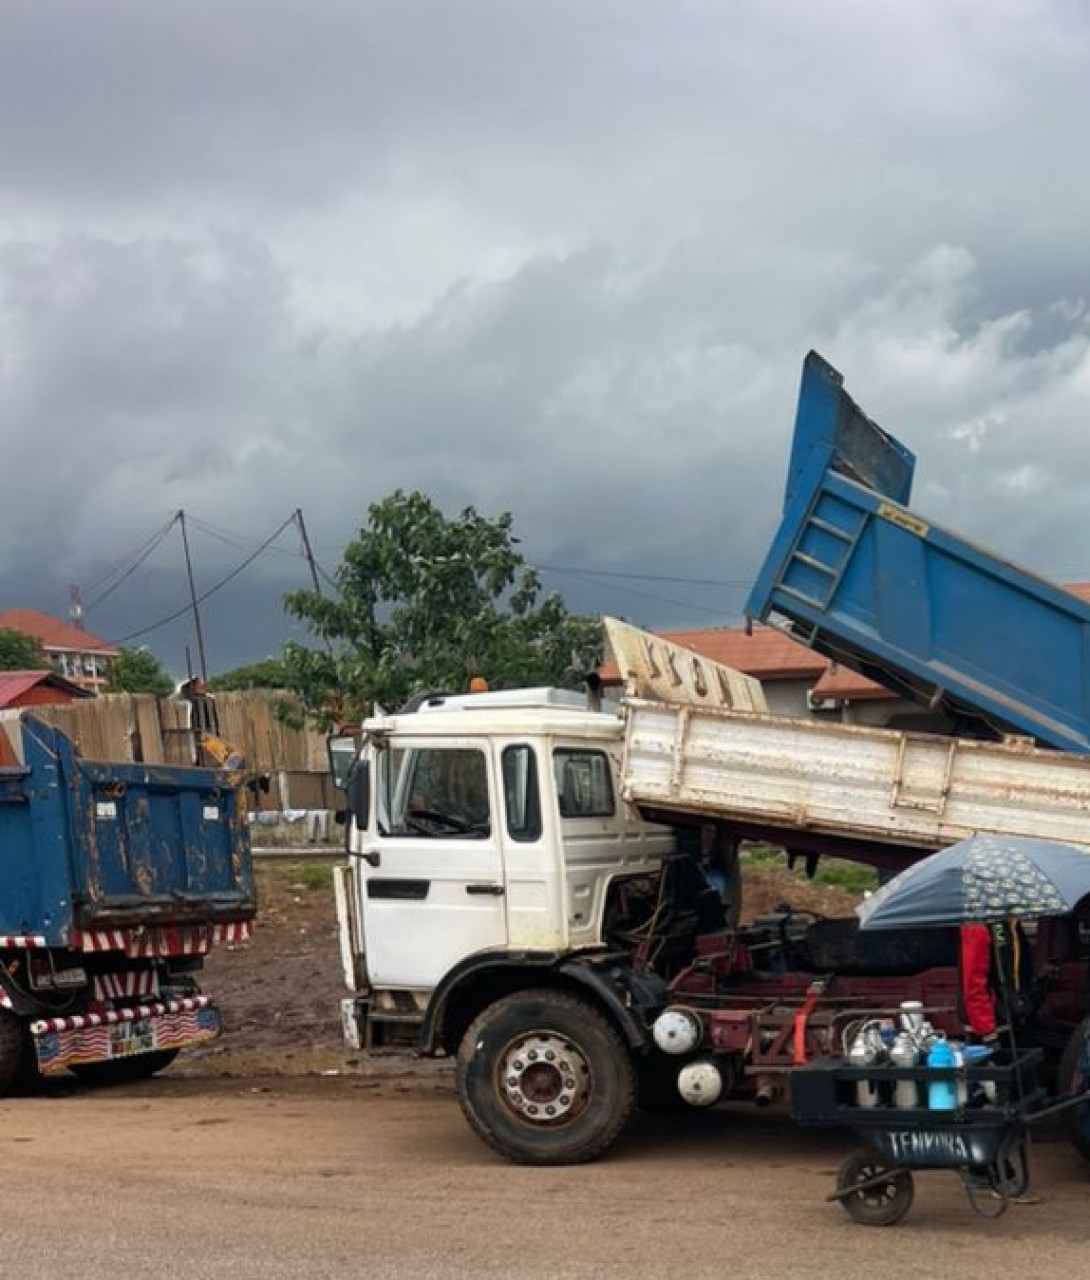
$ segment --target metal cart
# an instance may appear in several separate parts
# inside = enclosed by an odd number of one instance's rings
[[[899,1222],[910,1209],[914,1195],[913,1172],[950,1168],[959,1174],[974,1212],[989,1218],[1002,1216],[1012,1200],[1024,1194],[1029,1187],[1028,1126],[1064,1109],[1087,1103],[1084,1094],[1049,1102],[1040,1078],[1043,1054],[1035,1048],[1004,1062],[946,1068],[875,1066],[849,1066],[842,1058],[824,1058],[796,1068],[791,1076],[791,1114],[799,1124],[848,1127],[866,1141],[842,1162],[830,1201],[837,1200],[853,1219],[865,1225],[888,1226]],[[953,1082],[956,1101],[954,1110],[931,1110],[926,1104],[928,1083],[944,1080]],[[898,1081],[915,1082],[920,1105],[911,1108],[892,1105]],[[877,1087],[878,1103],[871,1106],[859,1105],[858,1087],[863,1081]]]

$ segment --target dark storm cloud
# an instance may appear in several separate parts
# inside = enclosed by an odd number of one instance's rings
[[[1090,504],[1072,479],[1090,464],[1087,218],[1090,178],[1078,162],[1090,99],[1088,23],[1078,7],[1019,3],[630,3],[286,4],[286,0],[186,6],[104,0],[88,5],[9,5],[0,24],[0,433],[5,478],[0,594],[55,610],[68,582],[93,579],[182,506],[256,542],[301,504],[322,547],[342,544],[373,499],[397,485],[426,488],[445,504],[514,510],[527,553],[545,563],[723,580],[720,588],[549,577],[581,606],[620,610],[649,623],[733,618],[776,521],[800,359],[814,345],[843,369],[853,395],[920,454],[918,501],[928,512],[1048,571],[1090,577],[1076,550],[1090,529]],[[299,561],[270,555],[212,605],[225,663],[277,647],[277,592],[298,581]],[[181,588],[167,548],[91,621],[118,636],[167,611]],[[198,534],[202,582],[227,570],[243,551]],[[165,632],[176,667],[181,633]]]

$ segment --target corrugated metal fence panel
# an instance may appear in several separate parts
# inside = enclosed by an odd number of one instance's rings
[[[1011,744],[983,742],[737,712],[723,712],[634,701],[628,704],[624,783],[625,798],[646,805],[698,812],[744,824],[790,833],[823,833],[858,843],[881,842],[927,850],[940,848],[977,831],[1036,836],[1090,846],[1090,760],[1072,754]]]

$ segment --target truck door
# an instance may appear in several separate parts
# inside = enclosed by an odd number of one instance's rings
[[[360,834],[359,848],[367,971],[372,986],[382,988],[430,990],[458,960],[479,950],[505,947],[508,937],[501,837],[502,818],[491,756],[478,741],[453,739],[399,739],[396,748],[378,742],[370,748],[374,788],[369,830]]]

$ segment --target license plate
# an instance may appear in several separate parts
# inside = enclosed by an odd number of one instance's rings
[[[114,1025],[109,1028],[110,1058],[126,1057],[155,1050],[157,1046],[156,1030],[152,1021],[146,1019]]]

